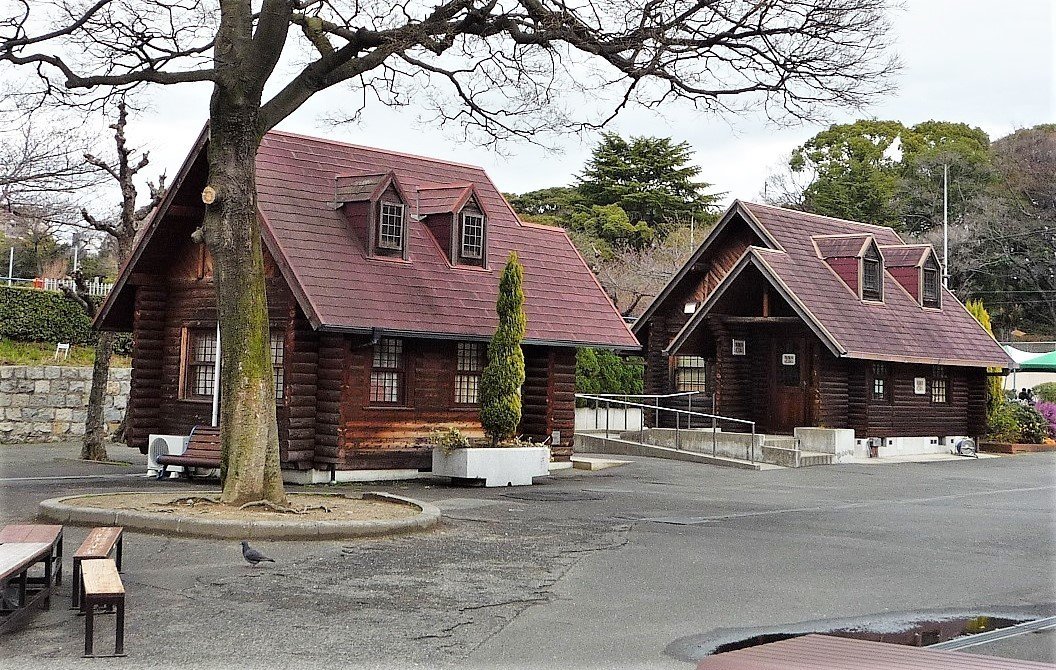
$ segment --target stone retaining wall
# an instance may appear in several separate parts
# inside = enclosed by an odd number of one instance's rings
[[[39,366],[0,366],[0,443],[44,442],[68,439],[83,435],[92,373],[91,367]],[[116,429],[124,414],[130,389],[130,368],[111,368],[106,396],[104,400],[104,418],[110,430]]]

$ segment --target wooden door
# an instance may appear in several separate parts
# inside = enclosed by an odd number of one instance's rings
[[[805,337],[799,336],[787,337],[776,335],[771,339],[770,354],[770,377],[768,385],[770,392],[769,432],[791,434],[795,427],[810,425],[810,404],[811,395],[809,386],[812,364],[811,349]]]

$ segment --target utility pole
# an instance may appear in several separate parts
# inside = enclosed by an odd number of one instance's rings
[[[948,164],[944,164],[943,167],[943,278],[943,287],[948,289],[949,271],[949,265],[948,261],[949,257],[948,244]]]

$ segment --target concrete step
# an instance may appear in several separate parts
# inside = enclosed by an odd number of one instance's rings
[[[795,456],[794,452],[787,449],[794,449],[794,440],[790,439],[788,446],[783,443],[775,444],[769,437],[762,447],[762,459],[767,462],[789,467],[796,467]],[[835,462],[835,455],[818,452],[806,451],[800,451],[799,467],[806,467],[824,465],[829,465]]]
[[[777,469],[781,466],[743,460],[709,455],[702,453],[644,444],[622,439],[577,433],[575,439],[575,449],[581,452],[615,455],[650,457],[755,470]]]

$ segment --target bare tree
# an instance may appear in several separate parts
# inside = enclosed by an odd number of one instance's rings
[[[885,0],[578,0],[435,0],[431,2],[353,0],[86,0],[7,0],[0,27],[0,61],[31,67],[47,95],[85,91],[96,100],[144,84],[211,82],[209,183],[218,195],[207,208],[201,234],[213,256],[221,334],[222,501],[233,504],[258,500],[284,502],[268,349],[264,270],[255,203],[255,155],[263,135],[320,91],[348,82],[362,97],[375,96],[385,104],[407,104],[409,96],[429,99],[440,122],[454,122],[485,143],[513,137],[533,138],[540,131],[600,126],[630,103],[654,107],[682,100],[704,111],[730,110],[746,101],[775,115],[812,116],[825,104],[859,106],[884,89],[895,63],[884,53],[888,28]],[[565,105],[571,92],[588,90],[608,108],[592,118],[581,118],[590,105]]]
[[[665,287],[672,277],[682,266],[695,248],[688,228],[680,228],[659,243],[643,249],[623,248],[615,251],[612,257],[607,259],[597,258],[591,266],[599,281],[623,316],[635,316],[641,314],[650,302]],[[699,231],[695,241],[699,243],[707,234],[707,230]]]
[[[112,163],[87,152],[84,156],[85,163],[100,171],[117,184],[121,194],[120,206],[116,216],[108,219],[97,218],[82,207],[80,214],[85,225],[110,237],[116,247],[119,267],[130,257],[135,238],[142,224],[157,206],[164,194],[165,174],[161,175],[157,183],[148,182],[149,200],[137,208],[138,191],[135,181],[137,175],[150,164],[148,152],[138,153],[128,146],[125,132],[128,119],[126,102],[122,99],[117,102],[118,119],[109,127],[114,131],[115,155]],[[96,344],[81,458],[88,460],[107,460],[103,406],[108,382],[110,363],[116,337],[114,332],[101,330]],[[75,270],[72,275],[74,288],[63,286],[64,293],[81,306],[90,318],[95,318],[97,307],[96,299],[92,297],[81,273]]]
[[[0,144],[0,208],[10,213],[40,207],[45,202],[57,199],[64,199],[72,192],[98,183],[98,176],[92,167],[83,162],[81,155],[91,143],[80,132],[62,127],[60,119],[52,118],[44,120],[30,116],[17,126],[0,130],[3,140]]]

